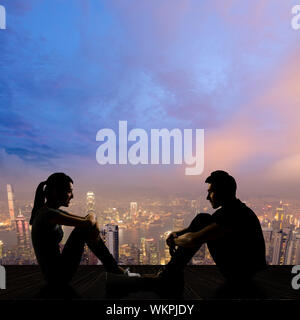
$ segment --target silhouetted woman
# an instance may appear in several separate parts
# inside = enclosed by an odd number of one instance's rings
[[[73,197],[73,182],[71,178],[63,173],[54,173],[48,177],[46,181],[40,183],[37,188],[30,223],[32,226],[32,241],[35,253],[42,272],[47,283],[53,285],[63,285],[68,284],[75,273],[80,263],[84,248],[85,242],[91,250],[102,262],[107,271],[121,274],[125,271],[119,267],[100,237],[100,232],[94,214],[90,214],[85,217],[74,215],[60,209],[58,209],[62,206],[68,207],[70,201]],[[71,226],[75,227],[68,239],[61,252],[59,244],[63,237],[63,231],[61,225]]]

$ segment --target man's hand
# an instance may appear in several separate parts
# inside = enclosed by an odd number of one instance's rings
[[[166,242],[169,247],[174,245],[174,239],[178,237],[177,233],[175,232],[171,232],[168,237],[167,236]]]
[[[175,240],[178,236],[176,232],[171,232],[166,240],[166,242],[169,247],[169,251],[171,256],[173,256],[173,254],[174,254],[176,250],[174,240],[174,238]]]
[[[187,233],[182,235],[174,239],[174,243],[175,245],[187,248],[190,248],[195,247],[194,241],[194,237],[193,233],[189,232]]]

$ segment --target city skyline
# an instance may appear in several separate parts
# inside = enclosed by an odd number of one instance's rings
[[[183,229],[197,213],[213,211],[207,206],[203,207],[203,201],[195,199],[187,199],[183,197],[164,199],[147,199],[136,201],[116,202],[114,207],[107,207],[107,204],[97,205],[97,194],[90,190],[86,192],[84,198],[71,204],[67,211],[83,216],[87,213],[95,213],[101,229],[101,234],[109,250],[120,264],[149,264],[154,265],[165,264],[171,259],[165,240],[170,231]],[[268,264],[296,264],[300,262],[300,203],[281,201],[274,199],[248,199],[245,203],[255,211],[261,223],[266,245],[266,256]],[[19,202],[13,191],[13,186],[9,185],[7,189],[7,209],[4,210],[0,200],[0,228],[1,254],[0,258],[4,264],[37,264],[31,243],[30,236],[29,220],[32,207],[32,201]],[[214,264],[206,245],[203,245],[190,262],[196,265]],[[82,264],[102,264],[86,246],[82,259]],[[65,235],[62,241],[63,246],[72,229],[71,227],[63,227]],[[15,244],[8,245],[5,236],[15,237]],[[15,209],[12,215],[10,208]]]

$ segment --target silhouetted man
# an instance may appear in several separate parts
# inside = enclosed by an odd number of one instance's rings
[[[256,272],[266,267],[265,252],[265,245],[262,231],[259,220],[253,211],[238,199],[236,197],[236,184],[235,179],[226,172],[222,171],[214,171],[205,181],[208,185],[208,191],[207,200],[209,200],[213,208],[217,209],[212,215],[205,213],[200,213],[194,218],[189,227],[180,231],[175,231],[170,234],[166,242],[170,248],[171,259],[164,269],[159,275],[160,278],[174,281],[174,285],[181,277],[183,269],[193,256],[198,250],[202,244],[207,243],[208,248],[212,257],[223,276],[231,283],[238,283],[248,282]]]

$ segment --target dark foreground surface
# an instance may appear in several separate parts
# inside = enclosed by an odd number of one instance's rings
[[[198,317],[203,310],[216,311],[223,311],[230,307],[241,308],[247,313],[251,313],[256,306],[264,306],[266,310],[282,310],[282,304],[287,305],[286,311],[293,307],[299,310],[300,306],[300,290],[293,290],[291,283],[294,276],[291,272],[292,266],[270,266],[265,270],[257,274],[251,287],[244,287],[242,278],[238,290],[226,286],[225,281],[215,266],[187,266],[185,273],[185,284],[182,297],[172,298],[162,297],[156,292],[144,290],[131,290],[139,280],[126,278],[122,276],[106,275],[102,266],[80,266],[78,271],[70,287],[53,291],[48,288],[44,282],[38,266],[6,266],[6,290],[0,290],[0,310],[7,306],[10,311],[27,309],[34,310],[36,305],[45,306],[47,312],[52,312],[50,307],[60,305],[73,312],[77,307],[80,312],[90,306],[100,314],[107,316],[111,319],[122,319],[126,312],[135,312],[127,308],[140,307],[140,315],[127,314],[126,319],[140,319],[142,310],[144,314],[142,318],[146,318],[146,314],[154,316],[149,306],[160,305],[183,306],[185,307],[172,307],[172,310],[163,309],[172,319],[177,311],[176,319],[180,318],[179,312],[184,312],[185,319],[189,319],[193,315]],[[148,273],[155,273],[162,267],[158,266],[130,266],[131,272]],[[194,305],[192,315],[184,308]]]
[[[7,300],[26,300],[53,299],[65,298],[80,300],[91,299],[95,300],[124,299],[146,299],[161,298],[156,293],[140,290],[136,292],[130,292],[131,284],[139,280],[125,278],[108,274],[108,278],[102,266],[80,266],[78,271],[72,282],[70,287],[66,289],[66,292],[47,292],[48,289],[43,279],[38,266],[5,266],[6,270],[6,290],[0,290],[0,301]],[[256,275],[253,286],[245,291],[241,290],[243,287],[243,279],[241,279],[241,289],[235,290],[226,286],[224,279],[215,266],[188,266],[185,272],[185,285],[182,297],[182,300],[208,300],[241,299],[284,300],[299,300],[300,306],[300,290],[293,290],[291,283],[292,279],[295,275],[291,273],[292,266],[270,266],[265,270]],[[155,273],[162,267],[158,266],[130,266],[131,272],[138,272],[142,274],[149,273]]]

